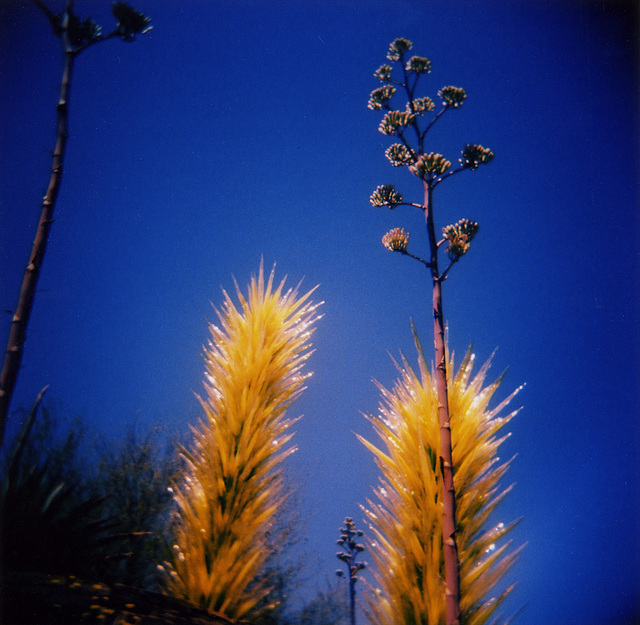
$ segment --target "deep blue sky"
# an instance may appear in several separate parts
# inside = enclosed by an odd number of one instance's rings
[[[145,428],[159,421],[183,431],[201,414],[192,393],[202,390],[202,348],[222,287],[233,290],[233,275],[243,287],[261,263],[310,288],[318,283],[325,314],[315,334],[309,389],[291,411],[301,415],[292,469],[301,475],[310,558],[318,558],[313,584],[333,575],[338,528],[347,514],[362,524],[360,509],[378,478],[374,462],[352,433],[374,436],[360,411],[375,412],[380,397],[371,379],[390,386],[396,375],[390,356],[402,351],[415,363],[410,326],[413,317],[425,345],[430,346],[429,289],[423,266],[384,250],[379,239],[391,226],[407,227],[415,254],[425,242],[418,211],[372,209],[367,198],[378,184],[393,181],[409,200],[421,198],[416,178],[390,167],[383,154],[390,141],[376,130],[381,116],[365,108],[370,91],[379,85],[372,75],[395,37],[412,39],[415,53],[432,59],[433,72],[422,82],[425,96],[450,83],[467,89],[465,106],[445,116],[431,132],[429,148],[454,160],[465,143],[482,143],[497,154],[491,166],[453,177],[436,189],[435,206],[439,227],[465,217],[479,221],[481,232],[444,287],[451,348],[461,355],[471,342],[481,363],[498,347],[493,369],[496,376],[509,366],[502,394],[526,382],[518,401],[524,405],[501,455],[518,454],[507,477],[517,485],[499,511],[497,521],[525,517],[513,535],[516,543],[529,542],[511,577],[521,582],[506,609],[524,608],[519,625],[626,625],[640,614],[639,432],[639,298],[638,21],[628,3],[549,1],[406,1],[226,2],[140,0],[133,5],[153,18],[154,30],[131,45],[112,40],[85,51],[76,62],[70,112],[70,135],[64,178],[32,320],[14,407],[31,403],[40,387],[51,384],[49,396],[66,412],[82,415],[114,442],[132,421]],[[61,60],[57,41],[39,10],[20,0],[3,0],[0,23],[0,309],[14,308],[48,179]],[[111,28],[110,2],[76,0],[76,11]],[[5,342],[11,315],[4,313],[1,336]]]

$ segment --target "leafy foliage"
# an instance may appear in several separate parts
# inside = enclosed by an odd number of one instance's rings
[[[44,408],[39,417],[28,420],[26,426],[10,445],[2,466],[2,487],[0,503],[3,571],[9,573],[72,575],[111,583],[117,582],[151,590],[156,584],[156,563],[166,549],[166,522],[171,498],[166,489],[178,470],[174,443],[163,440],[163,433],[157,428],[141,437],[132,426],[118,445],[101,448],[94,446],[79,418],[71,422],[58,415],[58,411],[51,405]]]
[[[374,574],[379,588],[370,592],[367,598],[367,611],[373,625],[441,625],[445,618],[445,602],[441,473],[439,465],[440,429],[437,413],[438,404],[434,376],[429,371],[417,335],[418,373],[414,371],[404,356],[397,366],[401,375],[391,390],[379,386],[382,396],[379,415],[368,416],[380,439],[379,446],[359,437],[375,457],[383,476],[376,490],[376,501],[369,501],[365,511],[373,537],[369,546],[377,568]],[[474,356],[468,352],[455,376],[450,373],[449,392],[457,518],[457,538],[460,556],[461,606],[462,622],[468,625],[480,625],[488,622],[511,589],[507,589],[495,598],[487,597],[513,562],[518,551],[508,552],[509,544],[497,545],[515,524],[485,527],[491,514],[510,488],[501,489],[499,484],[511,462],[499,463],[496,450],[506,437],[497,434],[518,411],[500,416],[520,388],[493,409],[488,406],[501,381],[485,384],[490,360],[472,377]],[[452,373],[455,366],[451,357],[447,370]]]
[[[324,625],[346,625],[350,622],[347,616],[349,610],[346,593],[336,585],[332,585],[325,590],[320,589],[317,593],[304,607],[296,616],[290,625]]]
[[[224,307],[218,314],[221,327],[210,324],[212,339],[205,351],[206,375],[206,398],[201,400],[206,417],[193,431],[194,440],[190,449],[182,450],[185,466],[182,477],[173,487],[176,506],[173,553],[161,568],[166,573],[166,586],[170,593],[232,618],[241,618],[254,611],[270,588],[257,582],[274,547],[269,532],[285,498],[280,465],[295,449],[288,445],[293,435],[289,430],[295,421],[286,417],[286,410],[299,395],[309,374],[302,374],[303,366],[310,354],[309,343],[318,308],[310,302],[311,291],[299,297],[297,288],[284,292],[284,281],[275,289],[273,272],[265,283],[262,266],[257,278],[252,278],[246,299],[236,285],[239,308],[224,291]]]
[[[164,557],[172,498],[168,489],[179,473],[179,459],[177,453],[177,437],[167,438],[166,432],[157,427],[144,434],[137,433],[135,426],[130,426],[121,442],[117,445],[100,450],[97,475],[92,487],[103,500],[104,514],[117,521],[116,531],[121,535],[122,556],[111,560],[108,578],[122,583],[140,588],[154,589],[158,583],[157,562]]]
[[[0,496],[0,526],[3,572],[31,572],[83,575],[90,577],[102,572],[107,557],[117,550],[113,537],[114,522],[103,515],[103,499],[90,491],[86,460],[82,457],[80,447],[83,431],[78,421],[65,430],[57,426],[57,419],[51,409],[44,409],[40,418],[24,438],[18,438],[2,466],[2,488]]]

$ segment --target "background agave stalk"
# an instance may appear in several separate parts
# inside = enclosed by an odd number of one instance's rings
[[[365,549],[364,545],[359,543],[357,539],[362,539],[363,533],[361,530],[357,530],[354,522],[351,517],[345,517],[344,526],[340,528],[341,535],[337,543],[342,549],[335,554],[341,561],[345,563],[347,571],[347,579],[349,583],[350,615],[350,625],[356,625],[356,585],[358,578],[358,574],[366,568],[366,562],[357,562],[358,557]],[[343,577],[344,573],[340,568],[335,572],[339,577]]]
[[[274,289],[272,272],[265,285],[262,265],[257,279],[252,278],[246,299],[236,285],[239,306],[224,292],[224,306],[218,313],[220,327],[210,324],[211,340],[205,350],[206,374],[206,395],[202,402],[206,417],[193,431],[194,441],[190,450],[183,450],[185,469],[181,480],[173,488],[177,510],[175,514],[175,536],[171,560],[163,565],[168,591],[175,596],[186,599],[208,610],[236,619],[251,613],[268,591],[258,580],[273,547],[268,532],[285,497],[280,470],[282,461],[295,450],[288,444],[293,435],[289,428],[297,420],[286,418],[285,411],[299,395],[308,376],[300,371],[310,354],[311,325],[318,319],[317,306],[310,302],[311,291],[299,297],[297,288],[283,292],[284,280]]]
[[[379,446],[359,437],[375,457],[383,476],[375,491],[377,502],[368,501],[368,508],[362,507],[371,526],[370,550],[377,566],[374,574],[378,588],[367,596],[367,609],[372,625],[442,625],[446,620],[441,471],[438,463],[441,431],[439,426],[437,384],[434,373],[430,373],[417,337],[418,373],[414,371],[404,357],[397,365],[401,375],[391,390],[379,386],[382,398],[378,416],[368,416],[383,444]],[[489,621],[512,588],[508,588],[495,597],[487,597],[514,561],[518,551],[508,552],[509,542],[497,548],[496,543],[511,530],[514,524],[485,528],[489,517],[510,488],[501,490],[499,483],[511,462],[499,463],[496,450],[507,436],[497,437],[498,432],[518,411],[499,416],[520,388],[491,410],[488,405],[501,380],[485,385],[490,360],[471,378],[474,355],[467,353],[457,373],[448,380],[454,467],[461,591],[461,621],[467,625],[480,625]],[[454,370],[452,356],[446,371]]]

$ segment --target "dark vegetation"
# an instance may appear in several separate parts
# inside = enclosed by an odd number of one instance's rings
[[[88,435],[80,419],[63,421],[53,407],[46,407],[25,437],[19,436],[9,448],[11,452],[2,461],[2,496],[0,501],[3,572],[34,573],[81,576],[87,580],[116,581],[151,589],[154,585],[152,569],[163,548],[164,521],[170,502],[167,485],[177,469],[177,456],[169,453],[170,446],[162,441],[159,429],[141,437],[132,428],[118,446],[108,451],[86,444]]]
[[[41,410],[24,416],[25,426],[6,441],[0,467],[0,551],[1,591],[0,622],[4,625],[49,625],[81,623],[230,623],[229,619],[202,611],[189,604],[163,594],[156,567],[166,556],[171,525],[172,497],[168,489],[180,473],[180,436],[158,426],[142,434],[133,425],[116,445],[107,445],[102,438],[87,429],[80,418],[68,417],[51,402]],[[267,584],[272,590],[266,600],[280,603],[258,625],[340,625],[346,622],[348,610],[344,589],[321,590],[297,613],[290,611],[290,600],[306,574],[303,556],[294,552],[303,535],[294,492],[272,530],[279,537],[265,573]]]

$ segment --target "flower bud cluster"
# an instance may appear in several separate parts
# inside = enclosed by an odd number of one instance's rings
[[[412,114],[407,112],[392,110],[394,111],[388,111],[385,115],[379,126],[379,131],[383,134],[390,135],[394,135],[411,124],[414,118]]]
[[[452,108],[459,108],[466,97],[466,93],[464,89],[451,86],[443,87],[438,93],[438,96],[442,98],[445,106]]]
[[[69,23],[67,31],[67,35],[71,44],[75,47],[87,45],[100,37],[101,33],[101,26],[94,21],[88,18],[80,18],[71,13],[69,19]]]
[[[402,55],[406,52],[412,48],[412,42],[406,39],[402,38],[396,38],[390,45],[389,50],[387,54],[387,58],[392,61],[399,61]]]
[[[370,197],[370,203],[375,207],[388,206],[393,209],[399,204],[401,204],[403,199],[401,194],[396,191],[393,185],[379,185]]]
[[[394,228],[385,234],[382,238],[383,245],[389,250],[395,252],[406,252],[407,247],[410,235],[402,228]]]
[[[126,2],[117,1],[112,4],[112,13],[118,22],[117,27],[118,36],[125,41],[133,41],[137,35],[146,33],[152,29],[151,23],[151,19],[145,16],[145,15],[129,6]]]
[[[455,262],[469,250],[471,241],[475,236],[479,229],[479,225],[475,222],[466,219],[462,219],[452,225],[446,226],[443,230],[443,236],[449,243],[447,252],[451,260]]]
[[[415,175],[424,180],[430,181],[446,172],[450,168],[451,164],[443,155],[435,153],[420,154],[414,163],[408,167]]]
[[[394,167],[400,167],[414,162],[416,157],[414,152],[402,144],[396,143],[392,145],[385,151],[385,155]]]
[[[471,144],[467,144],[463,150],[462,155],[459,161],[462,167],[474,170],[481,164],[488,164],[494,157],[493,152],[489,149],[485,148],[480,145]]]
[[[379,80],[384,83],[389,82],[391,77],[392,67],[386,64],[384,64],[374,72],[374,76]]]
[[[364,545],[357,542],[356,539],[363,536],[362,530],[356,530],[355,524],[350,516],[345,519],[345,527],[340,528],[341,535],[337,543],[343,550],[336,553],[336,557],[347,564],[349,578],[351,585],[355,584],[358,572],[366,568],[366,564],[361,562],[356,562],[357,555],[365,550]],[[343,577],[343,570],[336,570],[337,577]]]
[[[417,114],[421,114],[425,112],[431,112],[435,109],[435,105],[432,99],[428,97],[423,97],[412,100],[412,105],[408,102],[406,106],[408,112]]]
[[[416,56],[412,56],[406,64],[406,70],[415,72],[419,74],[428,73],[431,71],[431,61],[427,58]]]
[[[379,110],[387,107],[388,103],[395,93],[396,89],[393,85],[386,85],[383,87],[377,88],[370,94],[370,98],[367,105],[370,110]]]

